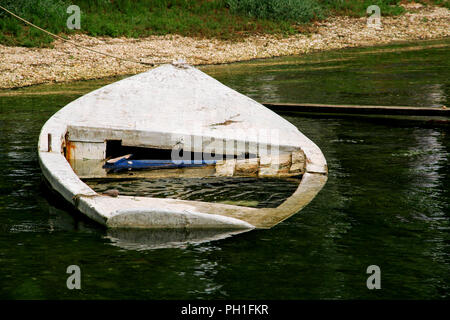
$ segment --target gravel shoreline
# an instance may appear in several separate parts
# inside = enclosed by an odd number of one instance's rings
[[[315,51],[386,44],[394,42],[444,38],[450,36],[450,10],[442,7],[424,7],[418,4],[406,5],[407,13],[396,17],[382,17],[381,21],[382,25],[380,29],[370,28],[366,25],[367,18],[333,17],[314,26],[315,31],[308,35],[303,34],[282,38],[270,35],[252,36],[239,41],[227,41],[215,39],[198,39],[174,35],[149,37],[140,39],[92,37],[81,35],[73,35],[70,39],[84,46],[121,57],[153,63],[169,63],[175,60],[182,59],[193,65],[217,64],[280,56],[303,54]],[[77,47],[57,39],[52,49],[44,48],[9,47],[0,45],[0,89],[23,87],[36,84],[82,80],[129,74],[135,74],[148,70],[149,66],[123,61],[98,54]]]

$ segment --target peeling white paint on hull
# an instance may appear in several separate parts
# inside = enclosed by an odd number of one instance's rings
[[[117,82],[94,91],[68,104],[49,119],[43,127],[39,139],[39,159],[43,174],[53,188],[85,215],[106,226],[113,228],[169,228],[236,229],[270,228],[303,208],[315,197],[327,180],[327,165],[321,150],[292,124],[255,101],[229,88],[195,68],[185,65],[164,65],[144,73]],[[266,208],[260,209],[216,203],[170,199],[125,196],[111,197],[98,194],[82,181],[79,177],[104,178],[109,176],[101,167],[107,155],[108,144],[112,141],[119,141],[122,146],[165,150],[193,152],[219,158],[215,166],[204,171],[217,176],[232,176],[285,177],[302,175],[302,179],[296,192],[277,208]],[[85,160],[99,164],[87,168],[79,167]],[[223,155],[234,157],[223,160]]]

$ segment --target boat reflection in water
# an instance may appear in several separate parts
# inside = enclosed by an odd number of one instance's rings
[[[213,241],[220,240],[249,231],[244,229],[187,229],[183,228],[167,229],[150,229],[122,228],[104,229],[85,217],[75,210],[71,208],[62,200],[50,193],[47,187],[45,194],[48,203],[48,207],[49,217],[47,226],[38,226],[40,231],[56,232],[61,231],[70,231],[95,234],[109,241],[106,243],[122,249],[139,251],[170,248],[185,248],[192,245]],[[22,230],[29,226],[23,225],[18,225],[11,228],[17,230]]]
[[[203,243],[217,240],[221,240],[235,235],[249,231],[250,230],[245,230],[207,229],[125,229],[116,228],[112,229],[108,229],[105,238],[109,239],[112,245],[128,250],[138,250],[136,251],[169,248],[185,248],[190,245]]]

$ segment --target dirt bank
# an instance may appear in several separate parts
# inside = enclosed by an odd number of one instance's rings
[[[397,17],[381,17],[382,26],[378,29],[366,27],[367,18],[334,17],[315,25],[314,30],[311,34],[300,34],[285,38],[267,35],[250,37],[239,41],[226,41],[214,39],[199,39],[177,36],[156,36],[139,39],[117,38],[95,38],[82,35],[73,36],[71,40],[99,51],[130,59],[156,63],[172,62],[181,58],[194,65],[226,63],[261,58],[307,53],[312,51],[336,49],[350,47],[379,45],[399,41],[442,38],[450,36],[450,10],[440,7],[424,7],[417,5],[407,6],[407,13]],[[55,41],[53,49],[41,48],[7,47],[0,45],[0,88],[11,88],[50,82],[58,82],[98,78],[117,75],[138,73],[147,70],[148,66],[118,60],[81,49],[62,41]]]

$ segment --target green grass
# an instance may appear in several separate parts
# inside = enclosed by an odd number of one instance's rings
[[[189,36],[204,37],[215,37],[223,39],[235,38],[257,33],[290,34],[297,32],[290,21],[275,21],[271,19],[259,19],[231,13],[225,2],[221,0],[89,0],[68,1],[64,0],[0,0],[0,4],[35,24],[54,33],[70,34],[74,32],[80,32],[93,36],[113,36],[140,37],[152,35],[177,34]],[[8,45],[33,46],[47,46],[52,42],[52,38],[42,33],[36,35],[35,30],[5,13],[0,11],[0,43]],[[70,16],[66,12],[67,7],[76,2],[81,9],[81,31],[71,31],[66,26],[66,19]]]
[[[379,5],[381,13],[382,16],[393,15],[398,15],[404,12],[404,8],[399,5],[401,1],[395,0],[361,0],[357,1],[335,0],[323,0],[319,2],[321,2],[323,6],[327,7],[331,12],[340,14],[344,15],[360,17],[366,15],[367,8],[371,5]]]
[[[449,9],[450,9],[450,0],[415,0],[414,2],[419,3],[426,5],[432,4],[445,7]],[[412,0],[408,0],[408,2],[413,2],[413,1]]]
[[[404,10],[399,6],[400,0],[75,0],[0,0],[1,5],[39,26],[57,34],[68,34],[79,32],[93,36],[112,36],[141,37],[153,35],[176,34],[199,37],[216,37],[222,39],[236,39],[247,35],[267,33],[272,34],[289,35],[303,30],[312,21],[322,19],[333,14],[356,16],[364,16],[369,5],[375,4],[380,6],[382,15],[400,15]],[[8,45],[30,46],[51,46],[52,38],[1,11],[0,16],[0,43]],[[71,31],[66,26],[66,21],[69,16],[66,11],[70,4],[77,4],[81,9],[81,31]],[[448,0],[435,0],[431,2],[448,7]]]
[[[231,12],[254,18],[263,19],[269,19],[277,21],[290,21],[299,23],[311,21],[312,19],[324,17],[324,8],[315,0],[226,0],[225,3],[229,7]]]

